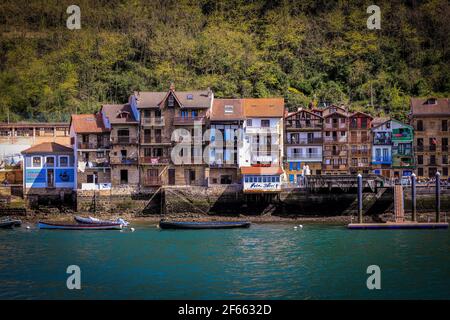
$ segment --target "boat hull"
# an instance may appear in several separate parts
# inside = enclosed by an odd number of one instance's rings
[[[164,221],[160,221],[158,226],[162,229],[197,229],[195,230],[204,229],[222,229],[243,228],[250,228],[251,223],[246,221],[240,222],[186,222]]]
[[[122,225],[120,224],[110,224],[112,223],[106,224],[63,224],[51,223],[39,222],[38,225],[39,229],[43,229],[64,230],[118,230],[122,229]]]
[[[22,220],[10,220],[6,221],[0,221],[0,228],[11,228],[20,226],[22,222],[20,221]]]
[[[86,218],[78,216],[74,216],[75,221],[80,224],[121,224],[125,227],[128,226],[128,222],[127,222],[123,220],[121,222],[117,221],[109,220],[103,220],[92,218],[93,217]]]

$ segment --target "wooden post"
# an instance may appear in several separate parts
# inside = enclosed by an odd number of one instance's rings
[[[440,189],[441,191],[440,182],[440,173],[438,172],[437,171],[435,176],[436,178],[436,222],[439,223],[440,221]]]
[[[363,187],[362,186],[362,175],[360,174],[359,173],[357,177],[358,187],[358,223],[362,223],[363,222],[362,211],[363,207],[362,198]]]
[[[411,186],[412,204],[412,221],[415,222],[417,221],[417,217],[416,200],[416,175],[413,173],[411,176]]]

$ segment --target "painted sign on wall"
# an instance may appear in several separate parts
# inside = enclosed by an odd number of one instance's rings
[[[27,184],[40,183],[46,183],[46,170],[42,168],[38,168],[40,169],[27,169],[26,171],[26,175],[25,180]]]
[[[74,169],[56,169],[56,175],[55,173],[56,183],[73,183],[74,181]]]

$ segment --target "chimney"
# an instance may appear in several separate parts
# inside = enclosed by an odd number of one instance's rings
[[[170,91],[175,91],[175,86],[174,82],[171,82],[170,87]]]

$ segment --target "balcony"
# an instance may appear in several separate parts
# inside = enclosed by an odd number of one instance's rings
[[[435,146],[415,146],[414,149],[415,152],[435,152],[440,150],[444,151],[448,151],[448,146],[439,146],[433,145]]]
[[[347,143],[347,138],[346,136],[342,137],[337,137],[325,136],[324,139],[324,143]]]
[[[395,141],[412,141],[413,137],[412,133],[408,131],[409,132],[396,132],[394,128],[394,130],[392,136],[392,140]]]
[[[262,162],[266,163],[270,162],[271,163],[278,162],[279,158],[279,153],[278,151],[272,152],[265,151],[262,151],[258,152],[252,152],[251,155],[251,159],[252,163],[258,162]]]
[[[154,165],[158,165],[162,164],[165,165],[170,163],[170,158],[168,157],[160,157],[142,156],[144,157],[140,157],[140,163],[143,164]]]
[[[110,168],[110,164],[107,160],[97,159],[97,161],[96,162],[88,161],[83,161],[87,164],[86,165],[85,169],[97,170],[99,169]],[[78,167],[80,167],[80,166],[78,163]]]
[[[392,163],[392,158],[390,157],[377,157],[372,159],[372,164],[377,165],[391,165]]]
[[[84,143],[80,142],[79,144],[78,142],[78,149],[92,150],[103,149],[109,149],[110,147],[110,143],[105,142],[101,143],[93,143],[87,142],[89,143]]]
[[[138,163],[138,159],[136,158],[129,157],[115,156],[111,156],[110,159],[110,163],[114,165],[124,164],[125,165],[135,165]]]
[[[262,127],[250,126],[252,127],[247,126],[245,129],[245,133],[250,134],[273,134],[278,135],[279,133],[279,128],[277,127]]]
[[[394,155],[393,156],[392,167],[399,168],[407,168],[414,167],[415,165],[414,157],[410,156]]]
[[[370,154],[370,150],[366,149],[367,150],[351,150],[351,155],[358,156],[369,156]]]
[[[193,126],[195,122],[196,123],[200,123],[202,125],[206,124],[205,123],[205,117],[203,116],[197,116],[195,117],[174,117],[174,120],[173,124],[176,125],[180,125]]]
[[[330,165],[324,165],[322,166],[323,170],[331,171],[335,170],[346,171],[348,169],[346,165],[340,164],[342,165],[334,165],[328,164]]]
[[[209,167],[212,168],[235,168],[239,165],[238,164],[237,162],[231,163],[225,163],[217,161],[218,162],[213,162],[209,164]]]
[[[159,117],[161,118],[142,118],[142,120],[141,124],[144,126],[154,126],[158,127],[159,126],[165,126],[165,122],[164,117]]]
[[[165,144],[169,145],[173,143],[169,137],[157,136],[146,136],[144,135],[141,141],[142,144]]]
[[[155,186],[161,186],[162,184],[162,179],[159,177],[152,177],[146,176],[148,177],[144,177],[143,181],[143,185],[146,186],[150,187]]]
[[[331,157],[347,157],[348,153],[346,150],[334,150],[336,151],[330,150],[324,150],[324,156]]]
[[[286,120],[286,129],[296,129],[315,130],[321,130],[323,125],[320,122],[316,121],[298,121],[300,122],[290,120]]]
[[[324,128],[330,130],[330,129],[335,130],[347,130],[347,124],[345,123],[335,123],[329,124],[331,123],[325,123]]]
[[[306,139],[302,139],[290,138],[292,139],[288,139],[286,144],[289,145],[319,145],[323,143],[323,138]]]
[[[138,139],[136,137],[126,136],[115,136],[111,137],[112,144],[136,144],[138,143]]]
[[[320,153],[304,153],[306,154],[300,153],[292,153],[287,155],[287,161],[296,161],[315,162],[321,162],[322,160],[322,154]]]

